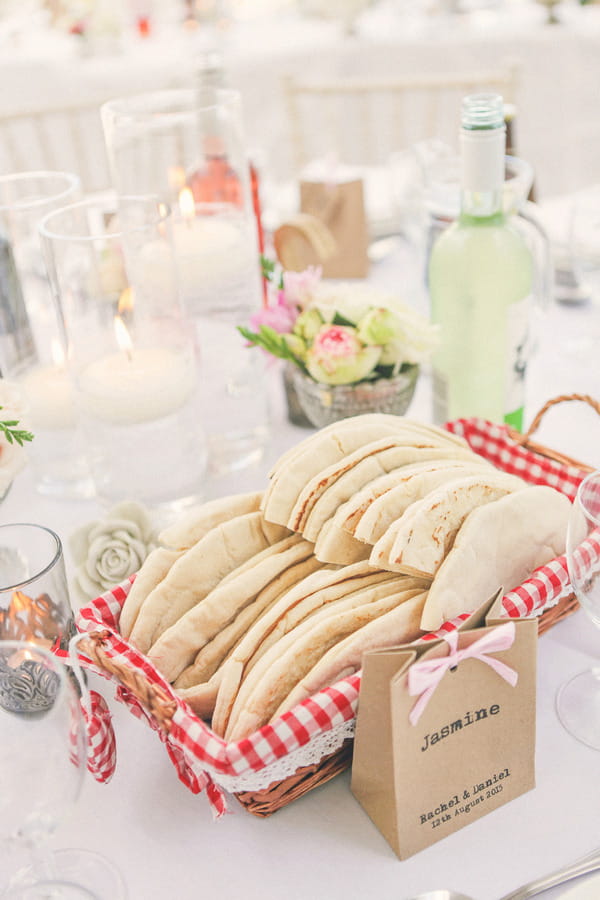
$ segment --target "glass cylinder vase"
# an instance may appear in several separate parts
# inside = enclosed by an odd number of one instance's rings
[[[61,540],[53,531],[40,525],[29,523],[0,525],[0,641],[15,640],[26,641],[50,650],[59,646],[66,648],[74,630],[73,615],[68,591]]]
[[[163,91],[116,99],[102,106],[102,117],[114,186],[121,197],[131,192],[151,192],[172,205],[174,217],[174,247],[184,302],[197,333],[209,390],[204,393],[204,415],[207,427],[211,470],[218,473],[240,468],[261,458],[268,435],[269,413],[264,364],[257,354],[249,354],[236,326],[246,323],[261,303],[261,282],[256,229],[250,189],[249,164],[243,135],[240,93],[235,90],[213,88],[210,92],[189,90]]]
[[[206,455],[199,392],[198,355],[194,336],[180,299],[173,247],[172,223],[169,210],[153,198],[130,197],[121,204],[117,215],[93,200],[70,206],[45,217],[40,228],[51,284],[62,312],[67,359],[73,380],[97,495],[108,504],[131,499],[170,514],[198,501],[203,496]]]
[[[90,496],[93,491],[81,433],[63,356],[60,319],[49,288],[37,227],[42,218],[53,210],[80,199],[80,183],[77,176],[69,172],[49,171],[31,171],[0,177],[0,368],[2,376],[18,383],[22,393],[27,426],[36,436],[27,449],[27,456],[32,466],[36,486],[41,493],[62,497]]]

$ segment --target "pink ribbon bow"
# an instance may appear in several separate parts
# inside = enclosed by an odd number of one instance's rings
[[[445,673],[456,666],[463,660],[471,658],[486,663],[514,688],[518,679],[518,673],[506,664],[488,654],[494,653],[511,648],[515,637],[515,622],[508,622],[486,633],[480,638],[462,650],[458,650],[458,640],[459,632],[455,630],[443,635],[451,650],[447,656],[417,661],[408,670],[408,685],[409,695],[419,697],[409,715],[410,724],[416,725],[429,700]]]

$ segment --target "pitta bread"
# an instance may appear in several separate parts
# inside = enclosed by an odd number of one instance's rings
[[[224,703],[225,736],[229,738],[239,717],[243,715],[249,697],[268,675],[274,655],[281,654],[299,638],[333,616],[359,609],[375,601],[383,601],[390,597],[394,598],[391,606],[396,605],[399,594],[404,591],[423,590],[423,584],[421,580],[400,576],[379,583],[365,584],[363,578],[361,587],[357,584],[345,594],[338,592],[329,596],[327,602],[311,610],[308,615],[296,615],[288,620],[285,629],[280,629],[275,635],[268,634],[269,641],[265,641],[260,645],[259,650],[245,666],[239,666],[234,670],[237,686],[237,695],[228,694],[227,681],[228,672],[224,671],[218,695],[213,728],[223,721],[215,715]]]
[[[371,650],[388,648],[415,640],[420,636],[420,621],[427,594],[425,591],[413,594],[393,609],[365,625],[330,649],[295,686],[274,713],[273,720],[304,700],[362,669],[363,655]]]
[[[273,578],[265,588],[259,592],[254,601],[242,610],[231,623],[215,635],[198,653],[193,663],[184,670],[174,683],[176,688],[187,688],[210,679],[228,657],[231,651],[260,616],[270,608],[284,592],[312,572],[323,568],[322,564],[312,555],[303,561],[290,566]]]
[[[424,450],[419,456],[419,461],[411,462],[393,469],[367,483],[348,500],[341,504],[333,517],[336,530],[341,529],[353,536],[360,520],[373,502],[414,475],[467,464],[467,460],[455,459],[448,459],[437,455],[438,451]]]
[[[252,512],[226,521],[212,529],[173,564],[167,575],[147,597],[140,610],[130,637],[132,642],[142,653],[146,653],[162,633],[211,591],[228,573],[254,555],[289,534],[288,530],[265,522],[260,512]]]
[[[134,626],[142,606],[150,592],[161,582],[177,559],[181,556],[181,552],[159,547],[157,547],[148,554],[135,578],[121,611],[119,622],[120,632],[124,638],[128,639]]]
[[[315,555],[321,562],[342,565],[349,565],[360,561],[369,559],[371,548],[367,545],[359,541],[342,529],[335,526],[334,518],[330,518],[321,528],[314,550]]]
[[[253,568],[264,559],[272,556],[300,543],[307,550],[306,543],[301,535],[295,533],[289,535],[274,543],[267,546],[262,550],[250,557],[222,578],[219,583],[219,586],[226,584],[230,581],[238,578],[241,574]]]
[[[223,584],[219,583],[198,602],[164,631],[146,654],[169,681],[174,681],[196,656],[199,650],[234,619],[242,609],[251,604],[259,592],[278,574],[290,566],[312,555],[312,544],[304,541],[290,543],[287,538],[279,542],[270,555],[262,555],[260,562],[250,568],[246,568],[236,577]]]
[[[223,522],[241,515],[259,510],[263,495],[263,491],[229,496],[209,501],[189,511],[174,523],[161,531],[158,537],[159,541],[162,546],[178,550],[188,549],[196,543],[212,529]]]
[[[390,561],[390,557],[397,532],[400,528],[404,516],[392,522],[384,533],[371,548],[369,560],[372,565],[382,568],[386,568],[392,571],[398,571],[398,567]]]
[[[414,465],[421,456],[414,452],[420,450],[437,452],[439,465],[452,456],[465,459],[473,458],[473,453],[455,448],[408,447],[398,443],[398,438],[392,437],[369,444],[347,457],[327,472],[322,472],[308,483],[299,497],[288,526],[302,533],[307,540],[316,541],[323,523],[333,516],[340,504],[352,497],[366,484],[391,471],[407,467],[407,462]]]
[[[383,493],[376,485],[374,491],[378,496],[360,498],[360,494],[354,498],[354,507],[340,512],[340,516],[337,520],[339,526],[353,534],[355,538],[373,546],[392,523],[403,515],[412,504],[422,499],[441,485],[456,478],[478,472],[491,470],[491,466],[483,460],[481,466],[476,462],[472,464],[451,460],[438,464],[432,463],[407,473],[404,477],[399,473],[396,483]]]
[[[449,481],[412,505],[402,517],[399,528],[396,532],[389,558],[389,563],[402,565],[405,570],[433,577],[452,546],[458,530],[468,514],[476,508],[495,501],[508,494],[528,487],[521,478],[498,472],[465,477]]]
[[[323,607],[356,590],[390,580],[389,574],[374,570],[364,562],[338,570],[324,569],[307,576],[283,594],[278,600],[249,630],[232,652],[230,658],[223,664],[223,674],[216,705],[213,726],[219,734],[224,734],[230,713],[244,675],[251,670],[260,657],[267,642],[271,644],[287,633],[299,623]]]
[[[526,579],[533,571],[564,552],[566,531],[571,504],[567,497],[552,488],[544,486],[532,486],[512,493],[500,499],[476,509],[468,515],[457,534],[453,546],[436,575],[430,589],[421,622],[422,629],[428,631],[437,629],[446,621],[462,613],[472,611],[501,588],[508,592]]]
[[[218,679],[184,689],[177,689],[176,692],[190,707],[198,717],[206,720],[210,720],[214,707],[219,685]]]
[[[382,429],[380,437],[392,432],[397,426],[404,427],[413,427],[421,432],[425,431],[430,435],[434,435],[439,439],[459,447],[468,449],[468,442],[461,437],[437,426],[420,423],[405,417],[382,413],[367,413],[359,416],[347,418],[323,427],[280,455],[268,474],[269,480],[274,479],[279,472],[288,468],[294,457],[304,452],[306,448],[311,446],[315,439],[332,432],[340,434],[347,430],[354,430],[357,424],[363,426],[375,424]],[[390,431],[384,431],[387,427]]]
[[[289,521],[292,511],[300,493],[308,481],[324,469],[338,462],[364,445],[393,434],[405,436],[407,445],[414,443],[426,446],[456,446],[456,437],[421,426],[399,417],[383,416],[383,421],[365,421],[365,417],[360,416],[337,423],[303,441],[287,459],[285,464],[278,463],[261,505],[265,518],[269,521],[284,525]],[[460,438],[462,448],[468,446]]]
[[[393,594],[368,601],[369,590],[363,592],[367,601],[353,608],[334,611],[317,621],[310,620],[287,635],[270,648],[264,655],[259,664],[243,683],[244,688],[250,688],[240,709],[232,712],[232,724],[226,735],[231,740],[239,740],[251,734],[271,720],[272,716],[294,687],[329,649],[360,628],[389,611],[419,591],[399,591],[395,589]]]

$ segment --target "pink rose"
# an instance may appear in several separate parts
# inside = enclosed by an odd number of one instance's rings
[[[353,330],[345,326],[324,326],[317,334],[311,347],[307,352],[306,361],[307,369],[312,378],[318,382],[330,384],[348,384],[360,381],[370,374],[377,364],[381,353],[381,348],[372,346],[363,346]]]
[[[328,359],[332,362],[340,358],[353,356],[362,348],[353,330],[344,326],[327,326],[319,331],[315,338],[312,349],[316,357],[321,359],[326,367]]]
[[[272,306],[268,306],[260,310],[251,317],[250,322],[251,326],[254,331],[258,331],[262,325],[266,325],[272,328],[280,334],[289,333],[292,329],[297,316],[297,311],[291,308],[282,291],[279,291],[276,304]]]
[[[307,269],[301,272],[287,271],[283,273],[283,280],[284,292],[287,299],[288,303],[304,308],[312,299],[317,286],[320,280],[322,272],[322,267],[309,266]]]

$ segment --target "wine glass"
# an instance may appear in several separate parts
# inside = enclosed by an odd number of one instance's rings
[[[582,607],[595,625],[600,628],[600,469],[588,475],[581,483],[571,510],[567,534],[567,565],[572,586]],[[557,712],[562,725],[576,738],[592,748],[600,750],[600,664],[577,675],[560,688],[557,698]]]
[[[87,762],[85,731],[76,683],[60,660],[44,648],[25,641],[0,641],[0,841],[13,849],[26,848],[32,864],[14,873],[7,886],[7,897],[15,900],[51,898],[59,900],[116,900],[125,896],[119,873],[97,854],[81,850],[48,851],[46,842],[73,806],[81,790]]]

